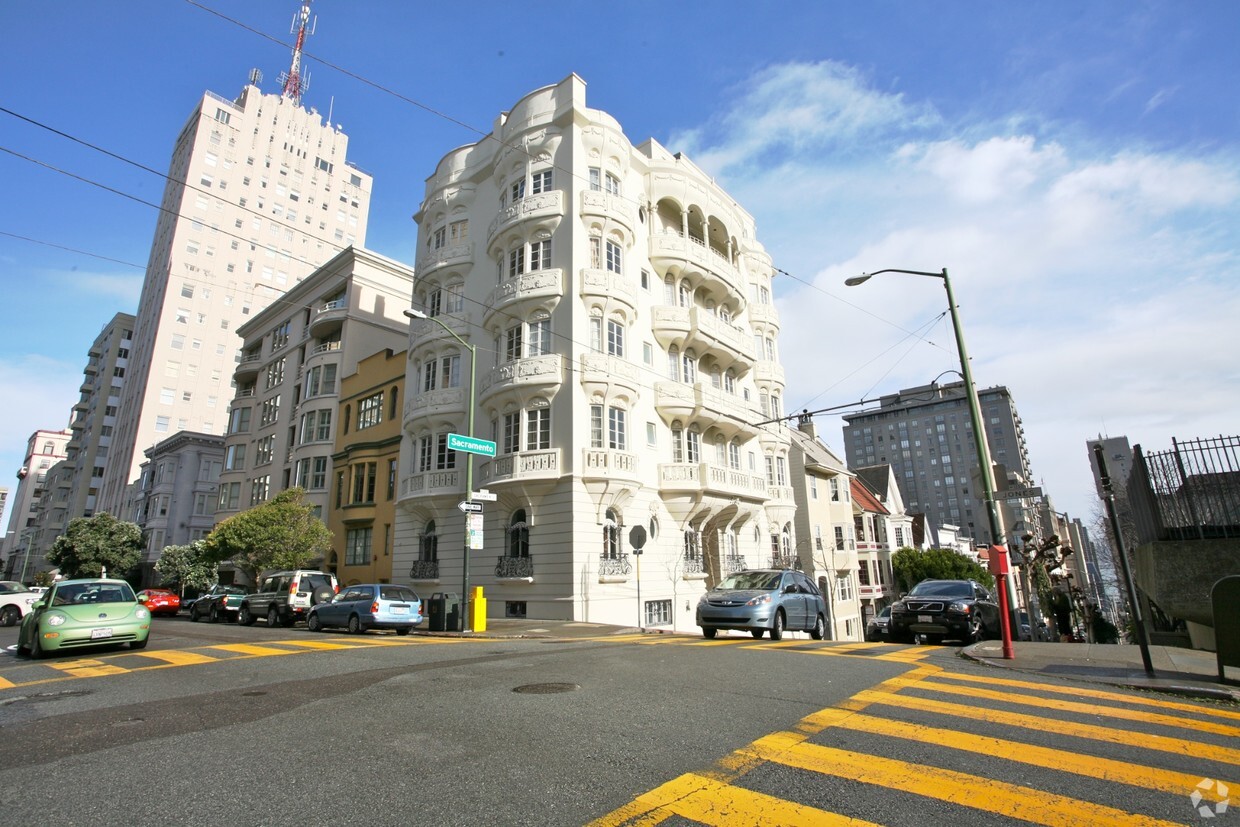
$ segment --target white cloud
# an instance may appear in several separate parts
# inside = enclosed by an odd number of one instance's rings
[[[126,308],[128,312],[135,312],[140,296],[143,280],[143,274],[132,275],[87,271],[74,268],[70,270],[55,271],[47,273],[47,277],[76,292],[98,296],[121,302],[121,307]]]
[[[1240,370],[1234,364],[1234,320],[1239,313],[1240,161],[1235,155],[1189,156],[1135,146],[1100,149],[1076,126],[1058,131],[1026,113],[996,113],[983,122],[940,124],[927,107],[870,89],[856,71],[829,63],[774,67],[759,74],[715,124],[686,136],[703,152],[692,159],[719,176],[724,187],[756,217],[759,239],[795,279],[777,278],[782,356],[788,375],[787,407],[828,407],[926,382],[958,365],[951,326],[942,319],[919,339],[908,336],[947,309],[941,281],[890,274],[852,290],[841,284],[846,276],[893,266],[930,271],[949,267],[978,385],[1007,385],[1027,425],[1032,465],[1060,509],[1085,516],[1094,502],[1085,440],[1104,431],[1156,446],[1181,437],[1236,433],[1233,412],[1240,407]],[[819,423],[819,433],[839,447],[839,421]]]

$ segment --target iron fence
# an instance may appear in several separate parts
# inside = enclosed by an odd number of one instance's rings
[[[1128,497],[1140,544],[1156,541],[1233,538],[1240,537],[1240,437],[1221,437],[1178,441],[1173,438],[1171,451],[1144,453],[1140,445],[1134,446],[1134,462],[1128,485]]]

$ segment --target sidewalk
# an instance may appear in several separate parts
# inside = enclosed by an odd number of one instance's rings
[[[1014,659],[1003,659],[1001,641],[984,641],[964,648],[961,653],[965,658],[992,666],[1052,676],[1063,677],[1202,698],[1240,703],[1240,686],[1219,682],[1217,657],[1214,652],[1162,646],[1149,646],[1150,658],[1155,673],[1152,677],[1145,672],[1140,647],[1133,645],[1117,645],[1066,643],[1013,642]]]

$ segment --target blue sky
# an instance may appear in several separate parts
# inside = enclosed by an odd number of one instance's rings
[[[305,99],[350,135],[350,158],[375,176],[367,247],[411,262],[422,183],[442,154],[487,132],[496,116],[528,92],[577,72],[587,83],[588,104],[614,115],[636,144],[650,136],[706,168],[756,219],[759,237],[785,275],[777,280],[788,410],[826,408],[928,382],[957,364],[939,282],[891,274],[845,289],[844,277],[883,268],[951,271],[978,386],[1008,385],[1024,419],[1035,474],[1061,510],[1090,521],[1096,505],[1084,441],[1102,432],[1161,450],[1172,438],[1236,434],[1240,392],[1234,319],[1240,318],[1240,100],[1232,89],[1240,75],[1240,5],[1233,2],[774,2],[478,3],[468,6],[374,0],[314,0],[318,29],[307,45],[310,86]],[[0,388],[10,403],[0,422],[0,481],[14,490],[26,440],[33,429],[66,427],[89,344],[116,310],[134,312],[154,226],[163,180],[0,111],[0,266],[9,303],[0,337]],[[269,92],[289,60],[291,0],[124,0],[118,3],[8,0],[1,2],[0,107],[141,165],[165,172],[176,135],[204,89],[235,97],[252,66],[261,69]],[[818,433],[842,452],[839,420],[822,416]]]

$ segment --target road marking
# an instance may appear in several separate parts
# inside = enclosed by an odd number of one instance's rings
[[[1040,716],[974,707],[970,705],[945,702],[901,694],[871,690],[863,690],[841,705],[845,708],[854,708],[850,704],[857,703],[861,709],[874,703],[938,713],[944,715],[1118,744],[1193,756],[1201,759],[1240,764],[1240,750],[1216,746],[1196,740],[1189,740],[1068,721]]]
[[[54,669],[75,677],[96,677],[128,673],[131,670],[93,659],[81,659],[77,660],[51,663],[46,664]]]
[[[295,646],[307,649],[320,650],[342,650],[366,648],[373,648],[370,644],[364,643],[337,643],[325,641],[311,640],[289,640],[275,642],[281,645]]]
[[[0,689],[5,689],[13,687],[17,685],[1,677],[0,678]]]
[[[1046,747],[960,731],[886,719],[848,710],[832,708],[810,716],[826,726],[926,743],[1103,780],[1175,794],[1194,789],[1200,780],[1200,775],[1184,773],[1091,755],[1082,755]],[[1240,782],[1223,781],[1227,787],[1240,787]],[[1215,801],[1222,797],[1211,789]]]
[[[928,765],[913,763],[831,747],[807,744],[784,733],[777,733],[760,739],[748,748],[756,756],[782,765],[869,784],[899,789],[905,792],[1051,827],[1169,827],[1177,822],[1170,822],[1044,791]]]
[[[587,827],[611,827],[618,825],[655,824],[673,815],[716,827],[728,827],[739,824],[776,824],[791,827],[878,827],[872,823],[822,810],[720,782],[702,775],[689,773],[640,796],[628,805],[590,823]]]
[[[1186,711],[1211,716],[1240,720],[1240,712],[1220,707],[1211,707],[1199,706],[1168,700],[1143,697],[1110,691],[1090,689],[1078,686],[1060,686],[1037,682],[998,678],[987,675],[972,675],[960,673],[943,672],[938,675],[940,679],[1029,689],[1057,694],[1112,700],[1130,705],[1139,705]]]
[[[279,649],[269,646],[263,646],[252,644],[218,644],[206,648],[214,650],[233,652],[251,656],[268,656],[298,654],[296,650]]]
[[[186,650],[158,650],[142,652],[142,657],[164,661],[163,665],[150,667],[136,667],[140,669],[161,668],[167,666],[183,666],[218,662],[219,658],[214,658]]]
[[[964,696],[1085,714],[1098,715],[1126,720],[1184,728],[1233,737],[1240,737],[1240,728],[1218,723],[1117,707],[1082,703],[1021,694],[1008,693],[968,686],[960,686],[938,681],[933,681],[920,687],[929,691],[940,691]]]

